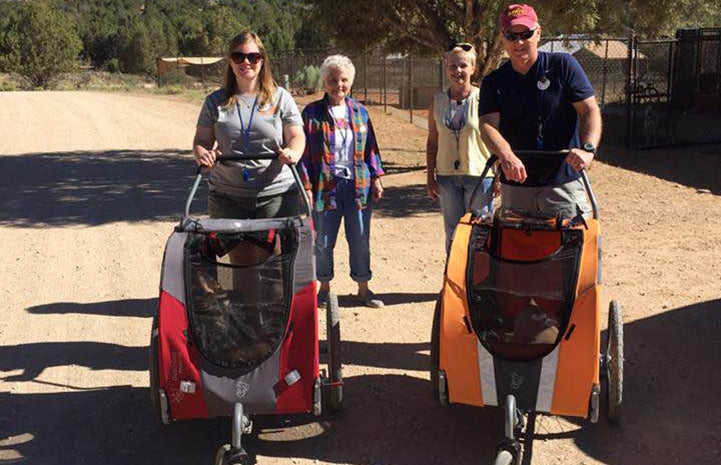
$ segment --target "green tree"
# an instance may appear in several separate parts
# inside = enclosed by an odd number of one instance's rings
[[[498,26],[498,13],[511,1],[493,0],[381,0],[361,2],[349,2],[342,0],[306,0],[316,7],[315,22],[337,40],[339,44],[359,50],[375,47],[390,49],[400,48],[428,53],[440,54],[456,41],[473,42],[479,51],[479,67],[483,76],[496,67],[502,55],[502,44]],[[632,31],[640,34],[653,36],[663,33],[672,33],[674,28],[709,23],[709,17],[719,19],[718,0],[657,0],[653,2],[646,0],[548,0],[534,4],[546,37],[562,33],[598,33],[627,35]]]
[[[53,8],[46,1],[29,1],[16,4],[9,14],[7,25],[0,34],[0,60],[2,68],[10,72],[15,72],[27,80],[34,88],[48,88],[58,75],[71,70],[77,64],[77,60],[82,48],[82,43],[69,16]]]
[[[120,38],[120,51],[118,56],[121,71],[134,74],[149,74],[153,72],[155,67],[153,52],[148,31],[145,25],[138,20],[134,20],[121,29],[119,36]]]

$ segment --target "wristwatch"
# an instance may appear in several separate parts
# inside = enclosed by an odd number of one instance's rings
[[[582,148],[584,151],[592,153],[594,155],[596,155],[597,150],[595,146],[591,143],[588,142],[583,144]]]

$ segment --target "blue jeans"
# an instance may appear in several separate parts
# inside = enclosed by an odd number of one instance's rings
[[[344,220],[345,233],[349,248],[350,276],[354,282],[366,282],[370,280],[372,275],[370,267],[370,224],[372,209],[372,202],[369,198],[366,208],[360,210],[356,208],[355,195],[355,183],[353,179],[348,180],[336,177],[336,209],[319,212],[314,211],[313,216],[315,228],[317,234],[315,247],[316,257],[317,279],[322,282],[330,282],[334,276],[333,250],[335,246],[340,226],[341,220]]]
[[[440,193],[439,197],[441,209],[443,214],[446,239],[446,252],[448,252],[456,225],[462,216],[473,209],[488,213],[492,212],[492,203],[493,199],[492,190],[493,177],[485,177],[478,189],[473,205],[470,205],[472,193],[481,178],[475,176],[459,175],[439,176],[437,178]]]

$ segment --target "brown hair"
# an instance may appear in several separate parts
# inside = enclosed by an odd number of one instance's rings
[[[266,50],[259,36],[252,32],[246,31],[237,35],[229,42],[228,49],[227,66],[224,84],[224,89],[226,93],[227,99],[224,106],[228,106],[235,105],[238,87],[235,75],[232,68],[230,55],[238,46],[253,41],[257,46],[262,56],[262,60],[257,83],[258,89],[258,105],[261,107],[271,102],[276,90],[277,86],[272,76],[271,68]]]

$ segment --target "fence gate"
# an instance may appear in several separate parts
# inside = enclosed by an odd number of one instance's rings
[[[677,31],[676,38],[647,41],[631,38],[626,98],[629,146],[636,149],[709,143],[721,143],[721,29],[684,29]]]

